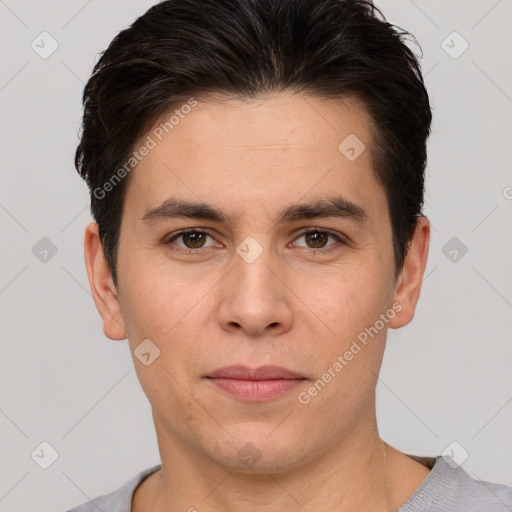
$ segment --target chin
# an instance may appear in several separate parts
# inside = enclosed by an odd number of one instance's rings
[[[295,469],[296,469],[302,465],[302,461],[295,456],[288,456],[278,457],[274,455],[269,459],[263,456],[258,460],[255,460],[251,462],[242,461],[238,458],[238,454],[235,454],[235,457],[227,460],[218,461],[222,466],[229,470],[237,473],[241,473],[257,475],[279,474],[286,473]]]
[[[259,436],[253,433],[249,436],[247,429],[245,435],[233,436],[229,441],[225,440],[225,446],[219,445],[221,452],[210,453],[210,457],[218,464],[233,472],[252,474],[284,473],[295,469],[306,463],[308,458],[314,458],[312,453],[309,457],[305,456],[306,447],[300,442],[291,433],[281,432],[281,436],[272,434],[268,434],[273,430],[265,427],[265,432]]]

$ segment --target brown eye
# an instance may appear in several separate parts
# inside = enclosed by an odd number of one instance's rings
[[[181,235],[186,247],[189,248],[199,248],[203,246],[207,235],[201,232],[190,232],[188,233],[184,233]]]
[[[329,234],[324,232],[313,231],[315,232],[309,232],[304,234],[306,240],[308,244],[311,248],[321,248],[325,246],[328,242]]]
[[[343,243],[343,240],[338,235],[321,229],[311,229],[302,233],[296,240],[304,239],[304,242],[300,243],[296,241],[293,243],[297,247],[301,247],[305,249],[309,249],[312,251],[318,251],[318,253],[326,252],[332,248],[336,247],[336,242]],[[333,242],[329,243],[329,239],[334,240]]]
[[[204,248],[207,249],[212,247],[215,245],[215,241],[209,233],[205,231],[194,229],[181,231],[166,240],[164,243],[172,249],[181,250],[196,250]],[[209,238],[214,242],[207,246],[207,239]]]

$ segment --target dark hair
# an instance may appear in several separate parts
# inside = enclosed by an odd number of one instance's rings
[[[265,93],[285,91],[310,94],[322,98],[356,97],[362,101],[375,125],[373,144],[370,149],[373,169],[386,194],[392,226],[396,276],[400,272],[423,205],[426,144],[430,131],[431,111],[418,60],[405,42],[406,31],[386,21],[381,11],[366,0],[167,0],[153,6],[129,27],[118,34],[100,57],[83,92],[84,110],[81,139],[76,151],[75,166],[88,185],[91,193],[91,212],[98,225],[106,259],[117,287],[117,251],[125,191],[132,174],[108,187],[115,173],[130,157],[136,143],[153,125],[156,120],[173,106],[190,98],[215,93],[249,99]]]

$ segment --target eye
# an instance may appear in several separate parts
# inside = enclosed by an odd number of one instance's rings
[[[326,252],[331,249],[332,246],[337,246],[336,242],[344,243],[344,240],[339,236],[328,231],[317,228],[311,228],[299,235],[299,236],[296,240],[304,238],[306,245],[301,245],[294,241],[293,246],[303,247],[309,250],[310,253]],[[327,245],[329,238],[333,239],[335,242]]]
[[[164,244],[174,251],[181,251],[187,254],[197,254],[201,253],[200,249],[207,249],[220,246],[208,231],[200,229],[185,229],[171,235],[164,240]],[[312,255],[323,254],[331,250],[336,249],[339,245],[345,243],[343,239],[339,236],[323,229],[313,227],[308,229],[297,237],[293,243],[293,246],[303,248]],[[305,240],[305,245],[298,243],[301,238]],[[213,242],[209,245],[206,244],[209,237]],[[334,242],[328,243],[330,239]],[[176,242],[181,240],[181,243]]]
[[[164,243],[167,245],[175,245],[184,250],[190,253],[194,252],[198,249],[206,248],[215,246],[217,244],[215,243],[209,246],[205,245],[207,238],[214,238],[207,231],[196,229],[187,229],[179,232],[166,239]],[[176,243],[175,240],[181,240],[183,244]]]

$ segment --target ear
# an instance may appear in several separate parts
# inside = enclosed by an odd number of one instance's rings
[[[389,327],[394,328],[399,328],[407,324],[413,319],[417,302],[419,298],[421,286],[426,265],[428,253],[430,236],[430,224],[428,220],[424,215],[418,218],[414,235],[410,243],[404,263],[403,268],[397,280],[395,289],[394,302],[401,304],[401,310],[397,312],[394,318],[390,320]]]
[[[103,320],[103,329],[106,336],[113,340],[121,340],[126,339],[127,334],[121,314],[121,310],[118,295],[113,282],[110,268],[103,254],[103,246],[99,234],[99,228],[97,222],[92,222],[86,227],[84,241],[84,254],[88,277],[90,287],[96,307]]]

